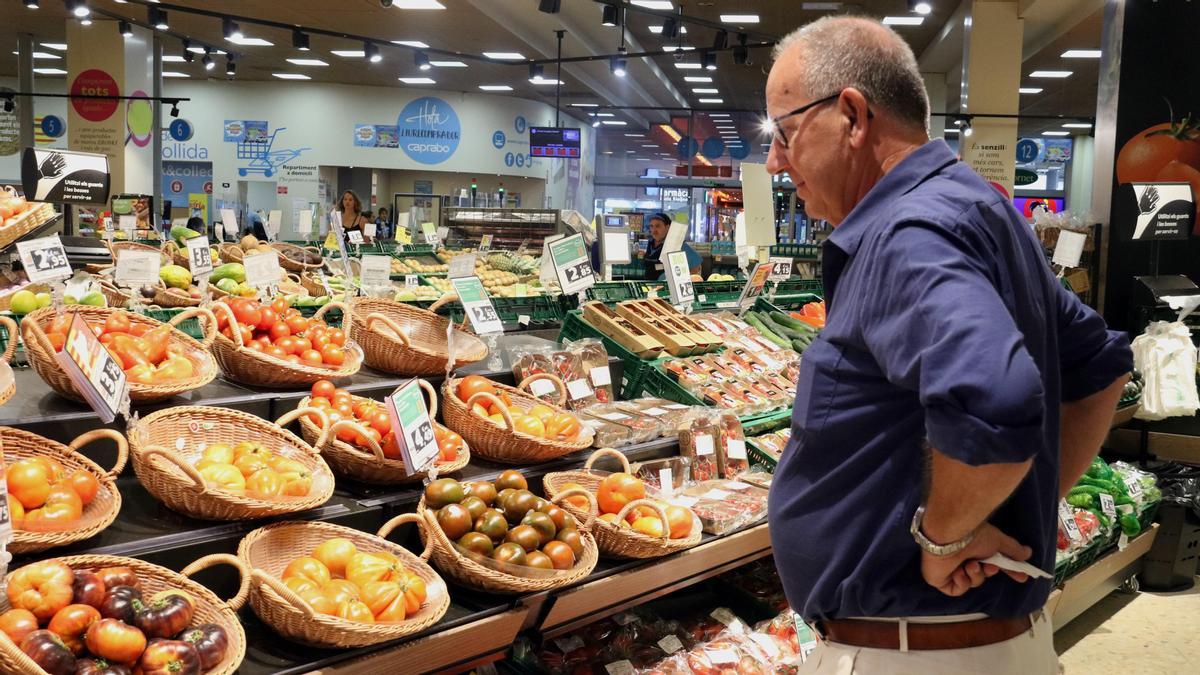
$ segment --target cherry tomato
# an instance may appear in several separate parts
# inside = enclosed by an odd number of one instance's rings
[[[323,398],[327,400],[331,400],[336,390],[336,386],[329,380],[319,380],[313,384],[311,393],[314,398],[317,397]]]
[[[323,364],[323,358],[321,352],[314,349],[306,349],[299,355],[302,362],[308,365],[315,366],[319,366]]]
[[[335,329],[330,331],[329,335],[331,343],[342,347],[345,343],[345,333],[341,330]]]
[[[269,334],[272,340],[278,341],[281,337],[289,336],[291,332],[286,323],[281,321],[276,321],[269,327]]]
[[[309,319],[303,317],[303,316],[296,315],[287,318],[286,322],[292,333],[300,333],[306,330],[309,325]]]
[[[336,344],[332,343],[321,348],[321,352],[324,362],[330,365],[339,366],[343,364],[345,360],[345,353],[344,349]]]

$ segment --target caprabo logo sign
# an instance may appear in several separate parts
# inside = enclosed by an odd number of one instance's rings
[[[412,101],[404,107],[398,117],[399,145],[410,158],[423,164],[439,164],[453,155],[459,144],[461,133],[460,121],[452,107],[444,101],[435,97],[424,97]]]

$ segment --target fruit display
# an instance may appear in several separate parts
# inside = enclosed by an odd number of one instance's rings
[[[264,354],[289,363],[337,369],[347,362],[346,337],[344,330],[328,326],[322,319],[304,317],[298,309],[288,306],[286,298],[278,297],[268,304],[247,298],[223,298],[218,302],[230,311],[216,311],[218,329],[222,336],[236,343],[233,333],[235,329],[240,331],[242,345],[247,349]],[[236,324],[230,322],[230,315],[236,320]]]
[[[791,436],[791,430],[789,426],[782,429],[750,438],[747,442],[772,459],[776,462],[779,460]]]
[[[28,201],[23,197],[9,191],[0,191],[0,230],[17,224],[27,212],[37,209],[41,204]]]
[[[10,609],[0,616],[0,630],[26,655],[49,675],[71,675],[75,673],[126,673],[196,675],[218,669],[231,654],[232,638],[224,626],[200,620],[196,599],[190,592],[173,588],[152,592],[132,567],[117,566],[92,569],[72,566],[60,560],[50,560],[25,566],[8,576],[6,594]]]
[[[526,408],[514,404],[515,398],[507,392],[497,388],[494,382],[480,375],[470,375],[459,380],[454,390],[455,396],[465,404],[469,404],[473,415],[487,419],[494,425],[536,438],[570,443],[577,440],[581,433],[581,423],[576,415],[541,404],[536,404]],[[481,393],[488,395],[471,403],[472,398]],[[506,422],[505,411],[511,423]]]
[[[758,520],[766,516],[768,491],[741,481],[716,479],[699,481],[676,493],[669,501],[673,504],[688,506],[699,518],[705,533],[721,535]]]
[[[10,517],[15,529],[39,532],[63,531],[76,526],[101,489],[100,482],[93,473],[81,468],[69,471],[57,460],[48,455],[16,460],[5,467],[3,473],[7,489],[7,500]]]
[[[259,253],[276,253],[276,251],[268,242],[258,240],[255,236],[247,234],[240,239],[237,245],[241,248],[243,255],[249,255]]]
[[[444,293],[432,285],[419,285],[414,287],[399,287],[392,299],[397,302],[437,301]]]
[[[449,266],[444,262],[433,262],[428,258],[423,259],[412,257],[403,259],[393,259],[391,266],[391,273],[396,275],[403,274],[443,274],[448,272]]]
[[[235,495],[243,495],[252,499],[271,500],[309,497],[313,487],[313,476],[304,464],[272,450],[260,442],[247,440],[232,445],[225,443],[208,444],[193,465],[211,489],[219,490]]]
[[[454,290],[452,283],[447,279],[443,277],[425,277],[424,280],[433,288],[441,293],[452,293]]]
[[[172,326],[166,324],[152,328],[148,323],[131,320],[130,314],[120,311],[113,311],[102,321],[89,318],[86,322],[109,352],[121,365],[131,383],[150,385],[158,385],[189,380],[201,373],[201,367],[192,357],[188,348],[171,340]],[[65,344],[73,317],[69,312],[55,317],[44,331],[55,352],[60,352]]]
[[[735,281],[738,279],[733,275],[724,274],[716,273],[711,273],[706,281],[711,282],[731,281]]]
[[[1079,556],[1084,552],[1113,545],[1121,538],[1130,539],[1139,535],[1162,497],[1155,475],[1141,470],[1124,462],[1107,463],[1097,456],[1064,498],[1067,512],[1072,514],[1076,524],[1075,531],[1069,531],[1060,518],[1058,526],[1056,563],[1062,564]]]
[[[805,320],[779,311],[765,312],[748,311],[744,317],[745,321],[757,330],[759,334],[784,349],[792,349],[801,354],[811,343],[824,323],[824,310],[809,310],[810,314],[796,313]],[[814,324],[819,321],[820,326]]]
[[[661,343],[666,351],[675,356],[681,356],[704,353],[715,350],[721,345],[721,341],[693,318],[682,313],[664,299],[631,300],[616,304],[616,313],[645,333]]]
[[[9,299],[9,309],[14,315],[23,316],[37,309],[50,306],[52,302],[52,297],[50,293],[44,292],[35,293],[25,288],[12,294]],[[103,294],[97,294],[99,301],[96,306],[105,306]]]
[[[653,499],[647,499],[646,485],[641,479],[627,472],[616,472],[603,477],[594,492],[600,514],[598,519],[611,525],[656,538],[665,536],[670,539],[684,539],[691,535],[693,528],[693,514],[688,508]],[[578,509],[585,502],[577,497],[568,497],[566,502]],[[567,483],[562,486],[562,492],[585,488],[578,483]],[[626,508],[636,502],[650,502],[643,505],[636,505],[632,508]],[[661,512],[665,512],[666,522]]]
[[[661,366],[662,372],[669,378],[675,381],[706,405],[718,408],[735,410],[742,414],[760,413],[790,407],[795,397],[795,379],[790,373],[799,366],[794,360],[785,364],[760,352],[755,353],[740,347],[733,347],[720,354],[711,354],[665,361]]]
[[[318,250],[311,248],[306,248],[290,244],[276,243],[273,247],[279,255],[281,259],[281,264],[293,263],[291,269],[320,266],[324,261]]]
[[[486,264],[492,269],[504,272],[509,272],[521,276],[525,276],[535,274],[539,271],[540,263],[538,259],[525,254],[519,255],[508,252],[493,252],[486,256]]]

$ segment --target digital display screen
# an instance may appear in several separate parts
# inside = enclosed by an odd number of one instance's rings
[[[580,158],[580,152],[581,130],[576,128],[540,127],[530,127],[530,154],[535,157],[549,157]]]

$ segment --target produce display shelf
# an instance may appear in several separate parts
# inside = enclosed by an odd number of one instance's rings
[[[607,281],[605,282],[597,282],[585,291],[585,295],[588,301],[596,300],[609,304],[642,297],[638,295],[634,282],[626,281]]]
[[[824,290],[823,281],[819,279],[787,279],[774,284],[775,292],[780,294],[812,293],[820,296],[824,296]]]
[[[1140,572],[1143,558],[1149,550],[1159,530],[1159,525],[1154,524],[1150,528],[1131,540],[1123,550],[1113,547],[1065,581],[1060,588],[1053,591],[1046,605],[1046,611],[1050,613],[1054,627],[1058,629],[1077,617]]]

